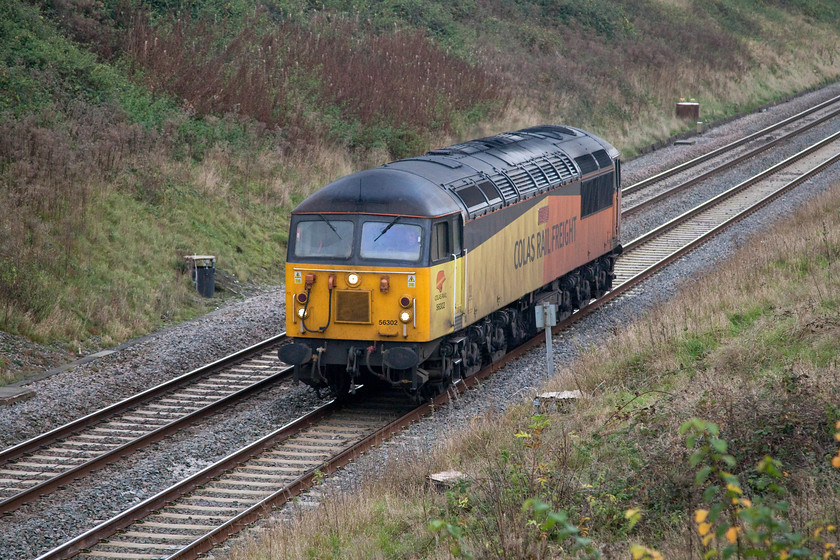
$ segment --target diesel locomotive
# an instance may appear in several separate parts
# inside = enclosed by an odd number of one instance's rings
[[[287,335],[293,340],[278,351],[279,359],[294,366],[294,379],[341,396],[360,383],[374,381],[402,387],[416,400],[430,398],[458,379],[471,375],[535,333],[534,306],[541,303],[555,303],[562,318],[611,289],[615,259],[620,253],[620,162],[618,150],[599,137],[571,126],[545,125],[466,142],[339,178],[303,201],[291,214],[285,282]]]

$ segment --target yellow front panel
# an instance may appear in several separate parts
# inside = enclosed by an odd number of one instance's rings
[[[433,287],[430,283],[430,268],[350,267],[288,263],[286,267],[286,327],[288,336],[324,339],[419,342],[434,338],[431,333],[433,322],[436,330],[443,327],[442,315],[431,304]],[[297,296],[307,294],[307,274],[315,278],[308,292],[308,304],[301,303]],[[348,277],[351,273],[357,274],[359,280],[356,286],[350,284]],[[407,324],[400,320],[401,312],[408,312],[411,316]],[[331,294],[328,286],[330,275],[335,277],[335,284]],[[404,308],[399,301],[406,296],[410,303]],[[306,317],[302,322],[298,312],[306,309]],[[382,292],[383,277],[388,285],[387,291]]]

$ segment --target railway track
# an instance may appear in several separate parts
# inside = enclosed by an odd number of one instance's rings
[[[672,178],[678,181],[637,203],[625,199],[622,212],[623,217],[628,217],[647,209],[657,203],[712,177],[720,172],[733,167],[832,119],[840,117],[840,96],[836,96],[799,113],[717,149],[622,189],[623,197],[644,191],[656,185],[661,185]],[[759,145],[753,145],[763,140]]]
[[[628,284],[636,284],[702,243],[727,226],[745,217],[840,160],[840,131],[724,192],[704,203],[632,241],[625,246],[625,251],[616,263],[616,281],[613,292],[621,290]]]
[[[540,335],[429,403],[408,411],[402,401],[386,395],[363,395],[345,403],[332,402],[230,456],[216,464],[47,553],[37,560],[63,559],[78,554],[83,558],[144,559],[163,558],[170,560],[196,557],[311,486],[318,476],[329,474],[466,388],[543,341]],[[629,243],[616,264],[617,276],[613,291],[594,301],[557,326],[556,333],[633,289],[636,285],[735,222],[743,218],[840,160],[840,133],[837,133],[691,210]]]
[[[277,361],[276,350],[285,338],[284,333],[195,370],[46,433],[0,452],[0,513],[7,513],[63,486],[76,479],[130,454],[236,402],[288,378],[292,370]]]
[[[261,517],[274,506],[281,505],[313,484],[314,479],[334,472],[364,451],[392,434],[424,412],[429,405],[413,410],[401,393],[372,394],[362,390],[351,400],[342,402],[332,401],[172,487],[39,558],[64,558],[79,551],[81,558],[149,559],[154,558],[194,558]],[[105,540],[105,534],[115,534]],[[90,551],[84,548],[96,544]]]

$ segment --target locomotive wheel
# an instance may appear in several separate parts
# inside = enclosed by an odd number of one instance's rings
[[[478,372],[481,368],[482,362],[480,349],[477,343],[473,341],[469,341],[465,344],[464,351],[465,377],[470,376]]]
[[[423,385],[417,393],[417,397],[419,397],[419,402],[430,401],[445,390],[447,386],[441,382],[428,382]]]
[[[578,307],[583,307],[589,303],[594,296],[593,295],[592,283],[588,280],[584,279],[581,283],[580,294],[580,301]]]
[[[501,359],[507,352],[508,345],[506,336],[503,328],[497,326],[492,330],[491,343],[493,350],[490,356],[491,361],[495,362]]]

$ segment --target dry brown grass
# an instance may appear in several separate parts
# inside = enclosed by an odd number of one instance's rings
[[[423,483],[426,474],[430,473],[428,460],[421,457],[414,457],[412,461],[380,466],[383,469],[361,475],[365,481],[348,493],[317,486],[310,491],[317,498],[324,498],[320,504],[312,505],[293,504],[285,508],[283,520],[277,519],[258,543],[250,539],[233,549],[230,555],[231,560],[245,560],[340,557],[355,560],[412,557],[411,553],[395,554],[400,545],[392,536],[396,533],[409,542],[415,543],[419,552],[433,544],[434,539],[425,529],[425,519],[422,509],[418,510],[417,505],[434,496]],[[382,478],[382,470],[396,475]],[[446,555],[433,555],[428,558],[446,558]]]
[[[682,98],[694,98],[701,103],[701,120],[708,122],[728,116],[734,109],[747,110],[767,102],[780,94],[791,94],[817,85],[840,73],[840,50],[833,30],[816,26],[795,16],[789,16],[780,26],[794,31],[781,36],[774,32],[780,25],[779,21],[770,22],[753,13],[760,38],[736,39],[712,20],[691,18],[673,25],[659,26],[656,21],[633,21],[638,26],[632,39],[618,40],[611,44],[588,31],[562,27],[551,31],[563,41],[524,53],[516,50],[503,51],[487,36],[480,52],[497,64],[514,90],[514,106],[485,128],[495,132],[548,122],[569,124],[596,132],[621,149],[625,155],[633,155],[639,148],[694,126],[674,119],[674,104]],[[500,19],[511,18],[505,7],[491,3],[490,10],[498,10]]]

